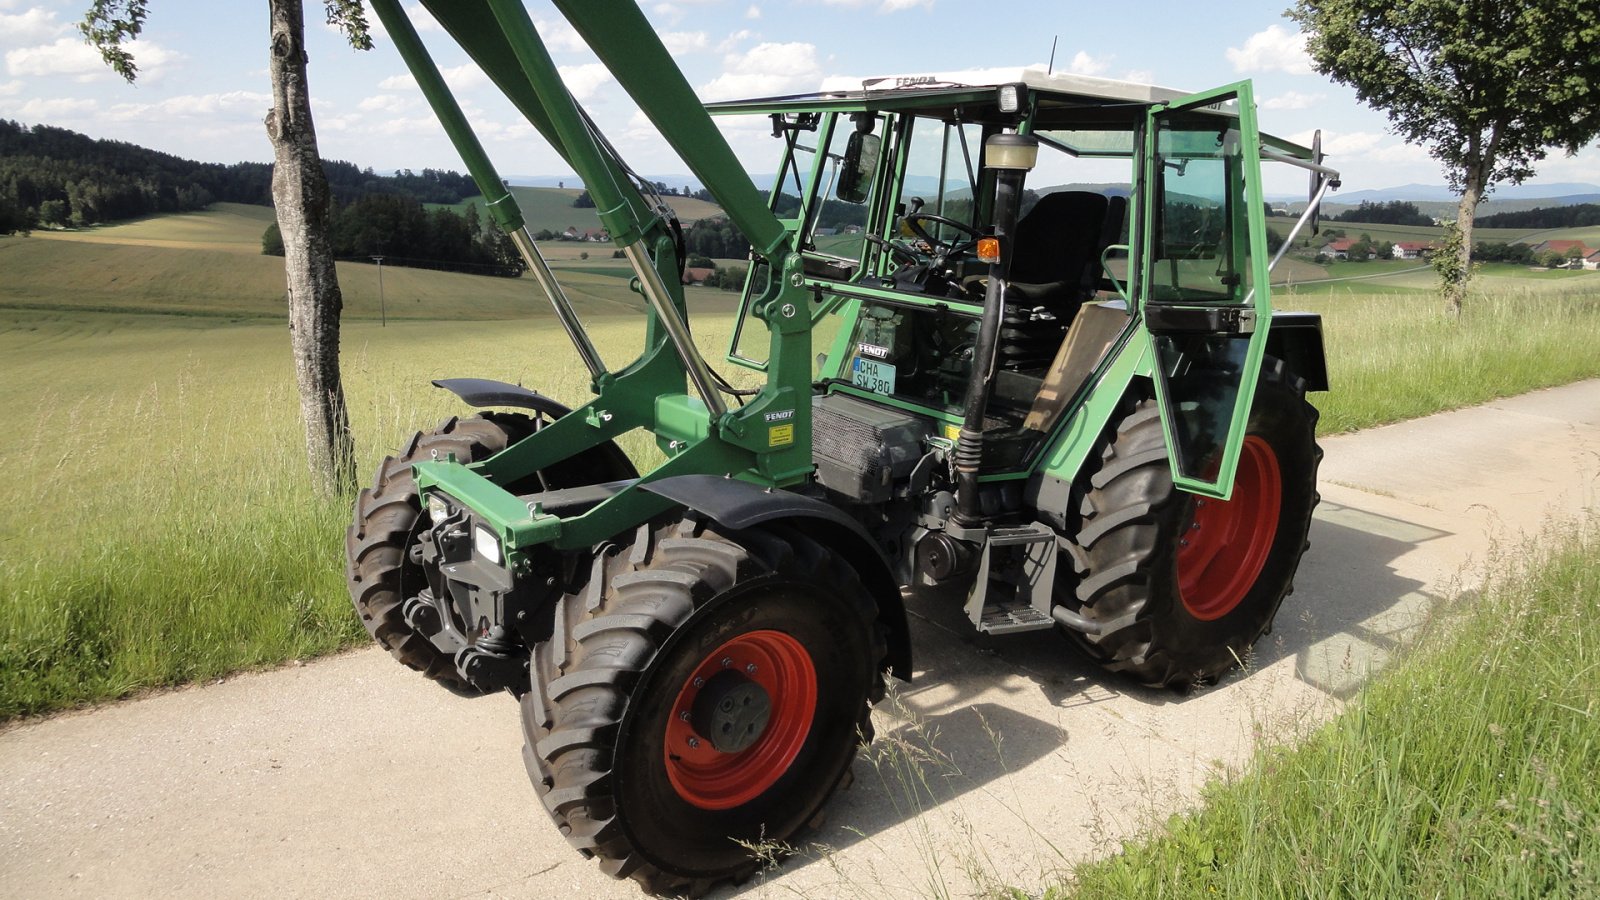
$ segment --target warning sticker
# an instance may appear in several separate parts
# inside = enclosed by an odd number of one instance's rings
[[[769,427],[769,447],[787,446],[794,442],[794,424],[786,424]]]

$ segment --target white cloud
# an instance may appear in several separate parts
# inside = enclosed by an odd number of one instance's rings
[[[0,82],[0,97],[7,96],[13,96],[19,93],[23,86],[23,82],[14,80],[7,82]]]
[[[56,20],[56,12],[39,7],[32,7],[17,15],[0,14],[0,39],[8,43],[19,44],[41,41],[66,32],[70,27]]]
[[[416,3],[404,8],[417,32],[442,32],[443,29],[421,3]],[[370,18],[376,19],[376,15]]]
[[[768,96],[799,92],[816,88],[822,75],[816,56],[816,49],[813,44],[799,42],[775,43],[768,42],[757,45],[746,53],[729,55],[724,60],[725,72],[700,88],[699,93],[705,101],[757,96]]]
[[[553,21],[535,20],[535,26],[541,38],[551,52],[586,52],[588,47],[574,28],[566,20],[558,19]]]
[[[361,111],[374,112],[398,113],[408,109],[415,105],[415,99],[391,94],[379,94],[364,98],[359,102],[358,107]]]
[[[676,56],[706,49],[708,45],[708,35],[702,31],[695,32],[664,32],[660,34],[660,39],[669,53]]]
[[[1068,65],[1068,71],[1074,74],[1087,75],[1100,75],[1107,70],[1113,57],[1109,56],[1097,58],[1083,51],[1078,51]]]
[[[473,89],[489,84],[489,79],[477,65],[472,63],[466,63],[459,66],[444,68],[439,71],[448,86],[453,90],[459,92]],[[378,84],[379,90],[419,90],[414,76],[408,73],[384,78]]]
[[[1247,40],[1243,48],[1227,48],[1226,55],[1236,72],[1245,73],[1282,71],[1291,74],[1311,74],[1313,70],[1305,48],[1306,40],[1305,35],[1299,32],[1289,32],[1277,25],[1271,25],[1266,30],[1253,34]]]
[[[1281,95],[1265,99],[1260,104],[1263,109],[1274,110],[1297,110],[1310,108],[1323,101],[1326,95],[1320,93],[1312,94],[1307,94],[1294,91],[1290,91]]]
[[[822,0],[825,5],[858,8],[876,3],[879,13],[892,13],[920,7],[932,8],[933,0]]]
[[[255,118],[263,115],[272,104],[271,94],[249,91],[231,91],[199,95],[183,95],[171,97],[155,103],[122,103],[111,106],[105,117],[115,121],[131,121],[150,123],[190,119],[236,118],[243,115]],[[322,122],[319,118],[317,125],[321,128]]]
[[[39,76],[70,76],[81,82],[114,76],[97,51],[79,39],[63,37],[50,44],[16,49],[6,52],[5,57],[8,73],[12,75]],[[127,49],[132,53],[142,81],[149,79],[163,66],[179,59],[179,55],[147,41],[136,41],[127,45]]]
[[[749,29],[742,29],[731,33],[718,44],[717,51],[725,54],[730,52],[738,45],[751,38],[757,36],[755,32]]]
[[[612,80],[611,74],[604,64],[598,63],[592,63],[574,66],[560,66],[558,70],[566,86],[575,99],[582,101],[592,98],[601,86]]]
[[[1134,69],[1127,72],[1123,77],[1124,80],[1140,84],[1156,84],[1156,75],[1152,70],[1144,69]]]
[[[43,99],[35,98],[22,105],[15,114],[19,120],[38,122],[58,121],[95,112],[98,107],[97,101],[90,99]]]
[[[760,19],[762,16],[762,11],[758,5],[752,4],[746,9],[745,18],[751,20]]]

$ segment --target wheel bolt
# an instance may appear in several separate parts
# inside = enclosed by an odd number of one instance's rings
[[[727,668],[732,665],[732,659],[729,657],[724,657],[721,661],[722,667]]]
[[[1186,540],[1179,540],[1180,547],[1185,547],[1189,546],[1189,542]]]
[[[689,710],[685,710],[680,712],[679,717],[681,721],[688,722],[691,717]]]
[[[749,674],[753,674],[757,672],[757,667],[754,663],[746,664],[745,671]]]
[[[704,685],[704,678],[699,676],[695,676],[692,683],[694,687],[698,688]]]
[[[687,741],[688,745],[691,749],[697,749],[700,745],[698,738],[690,736]]]

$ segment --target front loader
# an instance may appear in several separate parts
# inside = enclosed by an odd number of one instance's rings
[[[401,661],[460,694],[507,692],[519,699],[533,786],[565,837],[606,871],[661,893],[695,893],[755,871],[751,845],[794,843],[845,777],[889,676],[910,680],[914,666],[904,601],[960,604],[976,630],[996,635],[1053,628],[1107,669],[1155,686],[1212,681],[1246,657],[1290,591],[1316,500],[1315,412],[1304,395],[1327,387],[1318,317],[1272,311],[1261,168],[1265,160],[1309,170],[1313,189],[1297,233],[1337,181],[1318,151],[1259,134],[1248,82],[1197,94],[1026,68],[1002,78],[930,73],[868,81],[860,89],[702,106],[634,3],[554,3],[749,241],[750,272],[727,361],[761,373],[758,390],[734,390],[692,341],[681,277],[687,249],[672,208],[626,165],[567,89],[527,11],[514,0],[422,4],[582,179],[647,304],[640,356],[624,365],[602,359],[398,0],[372,5],[505,231],[511,235],[591,377],[593,398],[571,409],[529,388],[469,377],[435,382],[482,412],[416,435],[360,496],[347,541],[351,597],[369,632]],[[708,114],[764,116],[779,151],[778,176],[765,194],[752,184]],[[1128,186],[1036,192],[1027,185],[1042,156],[1053,173],[1115,160]],[[653,436],[662,460],[642,474],[614,440],[639,429]]]

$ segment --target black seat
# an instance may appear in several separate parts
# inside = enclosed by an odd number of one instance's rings
[[[1008,286],[1008,301],[1044,307],[1063,321],[1070,319],[1080,304],[1093,296],[1099,281],[1102,253],[1120,232],[1127,199],[1082,191],[1062,191],[1044,195],[1016,225]]]

